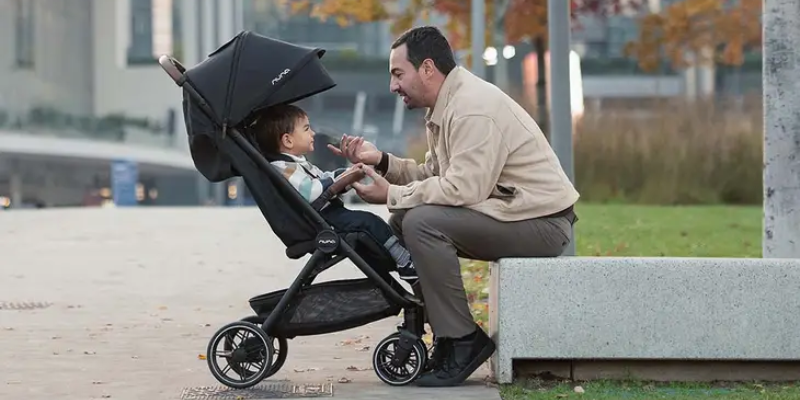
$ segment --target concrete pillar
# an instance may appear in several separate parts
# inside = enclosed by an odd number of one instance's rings
[[[183,59],[179,61],[187,67],[195,65],[201,60],[200,55],[200,35],[198,23],[199,13],[199,4],[198,0],[181,0],[182,26],[182,37]]]
[[[11,208],[19,208],[22,206],[24,197],[23,196],[23,185],[22,181],[21,174],[12,170],[10,178],[10,192]]]
[[[40,199],[47,208],[53,207],[55,203],[55,198],[57,195],[56,179],[54,171],[46,170],[44,178],[44,183],[43,188],[41,192]]]
[[[218,30],[217,31],[219,35],[217,39],[217,43],[215,47],[217,47],[230,40],[235,34],[236,28],[235,24],[236,24],[235,12],[236,6],[233,0],[218,1],[218,8],[219,6],[217,17]]]
[[[763,14],[763,105],[765,117],[764,168],[764,215],[763,258],[800,258],[800,162],[800,157],[797,153],[800,146],[800,91],[795,83],[800,82],[800,65],[798,61],[800,45],[800,3],[796,0],[765,0]]]
[[[231,0],[234,5],[234,19],[235,21],[234,28],[236,35],[240,32],[245,29],[244,6],[244,0]]]
[[[184,60],[180,60],[188,69],[204,60],[208,54],[213,50],[214,32],[211,22],[213,18],[213,0],[182,0],[182,9]],[[198,172],[196,178],[197,200],[200,205],[206,205],[212,198],[210,192],[212,184]]]

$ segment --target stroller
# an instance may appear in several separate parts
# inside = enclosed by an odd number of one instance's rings
[[[323,205],[337,196],[343,185],[334,185],[311,204],[305,201],[256,149],[247,128],[253,121],[255,112],[266,107],[295,102],[333,88],[335,84],[320,61],[325,49],[303,47],[247,31],[243,31],[213,52],[203,62],[187,70],[176,60],[166,55],[159,58],[160,65],[183,91],[183,110],[193,162],[198,171],[212,183],[241,175],[266,220],[274,232],[287,247],[286,256],[296,260],[310,253],[310,258],[288,289],[259,295],[248,300],[255,314],[222,327],[212,336],[207,349],[207,362],[212,375],[225,386],[238,389],[251,387],[278,372],[286,360],[288,348],[287,340],[298,336],[323,334],[350,329],[403,313],[403,322],[376,346],[372,356],[373,369],[383,382],[396,386],[409,384],[429,368],[429,351],[422,339],[425,321],[422,301],[407,291],[388,273],[397,267],[388,252],[368,234],[338,232],[318,213]],[[366,278],[313,283],[317,275],[348,258],[365,274]]]

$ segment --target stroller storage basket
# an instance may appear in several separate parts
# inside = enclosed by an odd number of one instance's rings
[[[323,282],[302,288],[291,300],[279,319],[273,331],[267,333],[272,336],[290,338],[297,336],[316,335],[340,331],[360,326],[399,314],[402,308],[390,302],[379,288],[368,279],[353,279]],[[248,301],[254,312],[264,319],[272,312],[285,293],[286,289],[253,297]]]

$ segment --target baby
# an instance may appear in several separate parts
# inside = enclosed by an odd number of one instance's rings
[[[313,202],[348,169],[342,168],[332,171],[322,171],[305,159],[305,155],[314,150],[314,132],[311,128],[307,114],[299,107],[292,105],[280,105],[265,109],[261,112],[251,130],[254,134],[256,144],[262,154],[271,155],[271,164],[278,169],[289,182],[301,195],[309,203]],[[336,229],[343,232],[367,232],[386,248],[398,266],[397,271],[402,280],[416,281],[417,277],[409,252],[403,247],[386,222],[378,216],[369,212],[346,209],[341,201],[332,201],[325,205],[319,213]]]

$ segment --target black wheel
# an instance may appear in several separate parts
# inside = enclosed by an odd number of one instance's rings
[[[373,367],[379,379],[388,384],[394,386],[404,386],[414,381],[420,374],[424,372],[427,362],[427,348],[422,340],[418,340],[414,342],[407,357],[403,360],[399,360],[399,365],[393,363],[395,356],[400,348],[401,333],[395,333],[386,337],[377,345],[373,354]]]
[[[267,378],[272,376],[280,370],[286,361],[288,349],[288,342],[286,338],[280,337],[273,337],[272,345],[274,349],[273,362],[269,370],[264,378]],[[253,323],[260,326],[266,320],[262,317],[256,316],[249,316],[242,319],[241,321]]]
[[[271,368],[274,351],[271,338],[264,333],[260,326],[248,322],[238,321],[223,327],[216,332],[209,343],[207,351],[207,362],[212,375],[221,383],[231,388],[242,389],[256,385],[264,379]],[[224,359],[224,363],[219,363],[218,358]],[[229,375],[232,371],[236,376]]]

